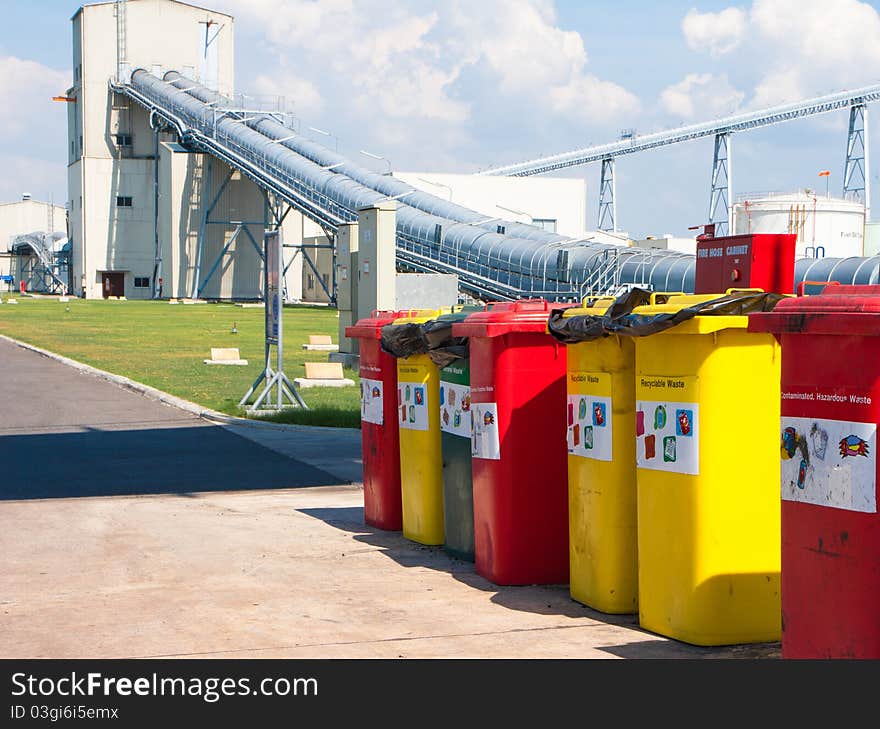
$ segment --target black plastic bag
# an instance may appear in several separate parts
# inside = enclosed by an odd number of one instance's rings
[[[437,367],[444,367],[456,360],[468,357],[468,337],[452,337],[452,325],[461,318],[441,318],[420,323],[388,324],[381,329],[381,349],[397,358],[402,358],[420,354],[427,354]]]
[[[381,332],[381,349],[397,358],[402,358],[426,353],[428,349],[427,344],[422,334],[422,324],[409,322],[401,324],[389,324],[382,327]]]
[[[594,340],[613,334],[635,337],[646,336],[667,330],[698,315],[745,315],[755,312],[771,311],[784,296],[780,294],[760,292],[735,292],[669,313],[642,315],[632,313],[635,308],[650,303],[651,292],[643,289],[633,288],[616,299],[603,315],[581,315],[563,319],[564,309],[552,310],[548,323],[548,329],[551,335],[565,343],[575,343]]]
[[[438,368],[444,367],[459,359],[467,358],[469,356],[468,337],[452,337],[452,327],[455,322],[461,321],[464,317],[443,317],[438,319],[425,322],[422,326],[422,334],[428,349],[427,354]]]

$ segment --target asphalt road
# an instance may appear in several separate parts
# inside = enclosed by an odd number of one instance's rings
[[[281,488],[338,484],[346,482],[320,469],[189,414],[0,339],[0,500],[63,497],[162,494]]]

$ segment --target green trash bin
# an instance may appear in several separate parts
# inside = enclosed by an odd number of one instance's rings
[[[472,421],[470,406],[470,370],[469,359],[460,359],[440,369],[441,438],[444,510],[446,528],[445,550],[454,556],[467,561],[474,561],[474,521],[471,458],[471,443]]]
[[[468,338],[451,336],[452,324],[463,320],[473,312],[483,310],[478,306],[469,306],[456,313],[441,316],[423,326],[423,333],[429,349],[428,354],[440,369],[440,415],[444,516],[446,527],[444,548],[447,552],[460,559],[474,562],[474,522],[471,459],[471,443],[472,423],[470,407],[470,371],[468,353]]]

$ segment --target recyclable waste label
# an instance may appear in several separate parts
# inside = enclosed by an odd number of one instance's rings
[[[500,443],[498,421],[497,403],[479,403],[472,405],[473,426],[472,441],[472,457],[496,460],[500,460]]]
[[[398,381],[398,416],[400,428],[415,430],[428,430],[429,419],[428,400],[428,391],[426,382],[408,382]]]
[[[803,502],[814,505],[868,513],[876,513],[876,423],[871,423],[784,416],[781,420],[781,496],[783,500]]]
[[[383,384],[381,380],[361,378],[361,421],[381,425],[383,424]]]
[[[572,455],[605,461],[612,461],[612,413],[611,376],[607,373],[579,372],[569,372],[568,377],[568,391],[566,411],[568,453]]]
[[[637,467],[641,468],[693,475],[699,475],[699,410],[696,378],[641,375],[637,375],[636,430]],[[673,399],[669,396],[677,396],[682,399]],[[670,399],[658,399],[664,396]]]
[[[461,437],[472,438],[472,418],[470,386],[441,381],[439,390],[440,410],[440,426],[442,431]]]

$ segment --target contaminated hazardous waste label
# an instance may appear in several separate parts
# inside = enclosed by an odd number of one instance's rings
[[[641,468],[693,475],[699,475],[699,415],[697,378],[644,375],[636,375],[636,434],[637,466]]]
[[[361,378],[361,421],[381,425],[383,424],[383,384],[381,380]]]
[[[876,423],[870,423],[799,417],[784,416],[781,420],[781,496],[783,500],[804,502],[815,505],[867,513],[876,513]]]
[[[472,457],[496,460],[500,460],[500,445],[497,403],[477,403],[472,405],[473,426],[472,441]]]
[[[607,373],[585,372],[569,372],[566,420],[568,452],[573,455],[597,460],[612,461],[612,410],[611,375]]]
[[[423,382],[402,382],[398,381],[398,416],[400,428],[415,430],[428,430],[429,414],[429,403],[427,383]]]
[[[470,386],[441,381],[439,390],[440,408],[440,426],[442,431],[461,437],[472,438],[472,419]]]

